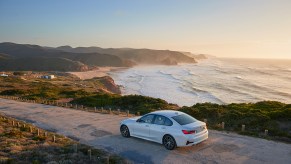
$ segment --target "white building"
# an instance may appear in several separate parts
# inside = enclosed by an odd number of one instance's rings
[[[41,76],[41,78],[46,79],[52,79],[57,78],[53,75],[43,75],[45,76]]]
[[[3,73],[1,75],[0,73],[0,77],[8,77],[8,75]]]

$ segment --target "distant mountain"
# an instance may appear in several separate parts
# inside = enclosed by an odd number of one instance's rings
[[[51,63],[50,62],[52,69],[55,65],[56,68],[60,68],[59,65],[60,63],[64,64],[64,59],[68,59],[65,61],[78,62],[83,65],[82,67],[74,64],[70,64],[71,71],[82,71],[80,69],[84,67],[105,66],[117,66],[115,67],[127,66],[123,60],[116,56],[96,53],[74,53],[61,51],[56,49],[41,47],[42,46],[24,44],[6,43],[0,43],[0,53],[3,54],[10,54],[5,56],[1,55],[0,58],[6,58],[12,59],[5,62],[19,62],[15,59],[21,59],[28,58],[38,62],[42,60],[48,60],[51,58],[54,58],[49,61],[55,61]],[[15,66],[11,66],[8,68],[17,67]],[[27,67],[29,67],[30,67],[31,61]],[[22,66],[25,66],[26,63],[23,63]],[[2,66],[0,69],[4,66],[2,62]],[[42,61],[43,64],[46,61]],[[76,65],[76,68],[72,67]],[[25,69],[26,67],[20,67]],[[43,68],[48,68],[47,66]],[[32,59],[37,58],[34,60]]]
[[[32,57],[28,57],[24,58],[16,58],[0,60],[0,70],[3,71],[84,71],[88,70],[88,67],[82,63],[63,58],[58,58]]]
[[[73,48],[69,46],[63,46],[55,48],[49,47],[44,47],[36,45],[20,44],[6,42],[4,43],[0,43],[0,70],[16,70],[27,69],[48,71],[52,70],[69,71],[79,71],[86,70],[100,66],[130,67],[139,64],[151,64],[174,65],[181,63],[193,63],[197,62],[193,58],[176,51],[143,49],[119,48],[110,48],[106,49],[98,47],[81,47]]]
[[[110,48],[106,49],[98,47],[81,47],[73,48],[69,46],[60,46],[62,47],[57,47],[56,49],[68,52],[79,53],[97,53],[114,55],[119,57],[124,60],[131,61],[132,63],[141,64],[156,64],[171,65],[175,65],[178,63],[196,63],[195,59],[177,51],[161,50],[142,49],[120,48]]]

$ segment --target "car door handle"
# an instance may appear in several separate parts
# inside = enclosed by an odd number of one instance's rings
[[[145,127],[149,127],[149,125],[145,125]]]
[[[162,129],[167,129],[164,127],[162,127]]]

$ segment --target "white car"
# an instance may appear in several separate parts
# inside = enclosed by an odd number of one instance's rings
[[[206,140],[208,137],[208,131],[205,123],[198,120],[194,118],[189,115],[182,112],[171,110],[163,110],[159,111],[155,111],[140,117],[126,119],[120,122],[120,131],[123,137],[128,137],[132,136],[160,143],[164,145],[167,149],[172,150],[176,147],[191,146],[199,143]]]

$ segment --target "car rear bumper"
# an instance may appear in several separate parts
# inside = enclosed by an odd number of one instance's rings
[[[192,146],[202,142],[208,139],[208,130],[207,130],[205,131],[204,131],[198,134],[194,135],[184,135],[177,138],[176,141],[178,147],[185,146]]]

